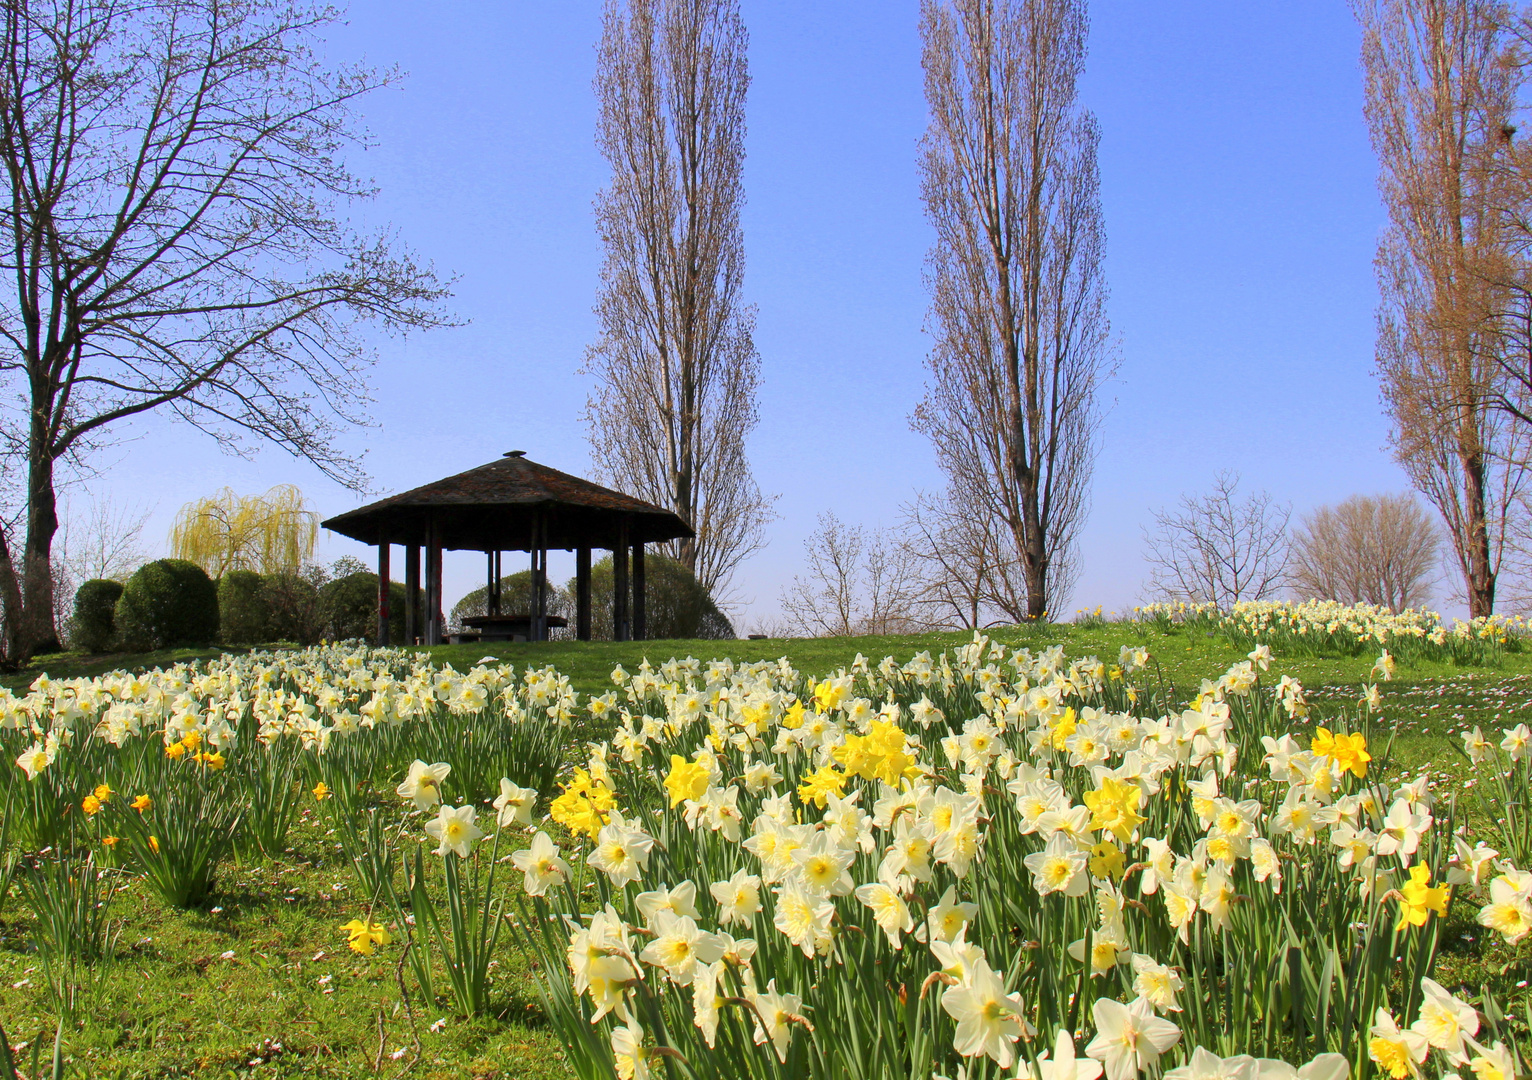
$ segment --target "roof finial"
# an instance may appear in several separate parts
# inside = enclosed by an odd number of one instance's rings
[[[525,450],[513,450],[505,453],[503,456],[509,458],[520,458],[525,456]]]

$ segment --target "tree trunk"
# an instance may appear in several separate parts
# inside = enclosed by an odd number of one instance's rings
[[[1046,617],[1048,605],[1047,573],[1048,561],[1044,536],[1038,520],[1036,482],[1032,481],[1024,485],[1026,500],[1023,508],[1026,537],[1021,550],[1024,576],[1027,592],[1027,617],[1029,621],[1040,621]]]
[[[58,636],[54,618],[53,580],[51,559],[53,542],[58,526],[53,460],[45,451],[41,454],[34,452],[29,470],[26,530],[21,557],[19,616],[7,619],[10,632],[7,653],[7,662],[18,667],[24,665],[39,651],[58,648]]]
[[[1485,468],[1481,455],[1474,453],[1464,455],[1463,462],[1468,535],[1465,547],[1465,566],[1470,618],[1488,617],[1493,614],[1496,588],[1496,575],[1493,570],[1486,513]]]

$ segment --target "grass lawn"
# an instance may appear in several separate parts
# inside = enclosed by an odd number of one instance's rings
[[[124,879],[111,909],[120,926],[114,955],[63,1034],[72,1075],[90,1077],[351,1077],[378,1076],[539,1078],[568,1075],[556,1040],[543,1028],[515,948],[502,944],[495,983],[497,1017],[475,1021],[457,1019],[447,1004],[402,1008],[395,964],[398,949],[368,958],[349,953],[338,928],[366,905],[333,840],[307,811],[283,858],[227,865],[210,906],[185,913],[164,908],[137,879]],[[1403,662],[1385,692],[1384,721],[1396,729],[1389,777],[1430,769],[1443,795],[1453,795],[1462,760],[1448,741],[1477,723],[1488,733],[1532,717],[1532,653],[1512,653],[1485,669]],[[899,659],[964,644],[969,634],[803,640],[448,645],[430,650],[434,661],[466,669],[486,655],[519,666],[551,664],[569,676],[582,695],[608,689],[610,668],[688,655],[744,661],[786,656],[803,672],[822,673],[850,664],[858,652],[875,662],[890,653]],[[1111,663],[1123,644],[1144,645],[1156,659],[1149,672],[1185,701],[1201,679],[1216,677],[1246,652],[1218,636],[1117,623],[1009,628],[992,633],[1006,644],[1038,649],[1061,643],[1072,656],[1094,654]],[[54,1022],[24,903],[15,892],[0,898],[0,1021],[13,1042],[51,1044]],[[1466,904],[1459,907],[1448,929],[1441,970],[1455,980],[1486,982],[1515,997],[1532,969],[1532,949],[1485,944]],[[1268,678],[1291,673],[1308,688],[1315,723],[1342,712],[1354,716],[1374,658],[1277,656]],[[215,650],[97,657],[60,654],[40,659],[29,672],[4,682],[20,693],[42,671],[59,678],[158,666],[216,656]]]

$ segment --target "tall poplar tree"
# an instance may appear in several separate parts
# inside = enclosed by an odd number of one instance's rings
[[[1472,617],[1493,614],[1498,582],[1514,520],[1526,495],[1528,448],[1531,431],[1504,408],[1505,338],[1498,327],[1495,269],[1507,264],[1505,213],[1498,182],[1522,74],[1508,52],[1506,5],[1488,0],[1357,0],[1352,4],[1363,31],[1362,61],[1366,82],[1366,115],[1380,166],[1379,190],[1390,221],[1379,246],[1377,265],[1381,297],[1378,313],[1377,365],[1397,460],[1443,519]]]
[[[1077,536],[1085,518],[1099,422],[1098,387],[1114,368],[1106,309],[1104,238],[1097,166],[1099,131],[1094,117],[1077,103],[1077,85],[1085,60],[1088,19],[1084,0],[924,0],[921,25],[926,96],[930,111],[921,164],[924,202],[937,237],[929,256],[931,381],[914,423],[930,437],[949,480],[949,498],[966,513],[988,517],[1007,543],[995,576],[995,604],[1017,618],[1040,619],[1063,604],[1076,569]]]
[[[759,548],[770,508],[751,474],[744,441],[757,422],[758,357],[752,338],[755,311],[743,301],[744,249],[741,225],[748,37],[735,0],[609,0],[595,83],[600,105],[598,144],[611,166],[611,181],[596,200],[596,221],[606,251],[597,313],[603,333],[587,354],[585,370],[597,380],[587,406],[594,460],[614,485],[676,512],[693,526],[696,538],[671,542],[668,553],[692,571],[710,592],[723,587],[740,561]]]

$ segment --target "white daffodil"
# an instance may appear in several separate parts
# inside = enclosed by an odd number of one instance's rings
[[[29,781],[34,779],[52,763],[53,755],[43,744],[39,743],[30,747],[19,756],[16,760],[17,765],[25,772]]]
[[[1396,799],[1390,807],[1377,840],[1376,853],[1381,856],[1397,855],[1405,863],[1418,849],[1423,833],[1430,829],[1433,820],[1431,814],[1414,810],[1409,802],[1403,799]]]
[[[572,871],[566,861],[562,859],[558,848],[544,831],[539,830],[533,837],[530,848],[512,852],[512,864],[525,875],[525,886],[529,895],[536,896],[544,895],[549,885],[560,885],[570,877]]]
[[[721,960],[724,952],[723,944],[716,935],[702,931],[692,918],[663,910],[656,914],[652,927],[655,937],[640,954],[640,959],[664,970],[668,979],[679,986],[690,986],[699,964],[705,966]]]
[[[1471,731],[1463,733],[1462,738],[1465,750],[1472,763],[1478,764],[1484,761],[1488,757],[1491,745],[1488,739],[1484,736],[1480,727],[1476,725]]]
[[[828,833],[819,832],[809,845],[793,852],[793,858],[797,866],[797,878],[807,890],[824,895],[837,896],[848,895],[855,886],[848,870],[855,856],[855,849],[841,846]]]
[[[715,1046],[718,1026],[721,1013],[721,1005],[718,990],[718,982],[725,966],[722,961],[696,967],[692,981],[693,1001],[693,1022],[702,1033],[710,1050]]]
[[[601,829],[594,849],[587,859],[590,864],[607,875],[614,887],[621,888],[629,882],[636,881],[648,862],[655,840],[640,829],[628,825],[619,812],[613,810],[611,821]]]
[[[1447,873],[1448,884],[1463,885],[1477,888],[1481,887],[1500,852],[1478,841],[1471,849],[1461,837],[1454,837],[1454,843],[1457,859],[1454,865],[1449,866]]]
[[[1501,749],[1505,751],[1513,762],[1519,762],[1526,755],[1529,744],[1532,740],[1532,732],[1526,723],[1520,723],[1515,728],[1507,729],[1502,729],[1504,737],[1500,744]]]
[[[831,941],[830,926],[835,910],[833,903],[824,894],[807,889],[796,879],[786,883],[778,889],[773,924],[808,957],[812,958],[817,952],[829,950]]]
[[[1158,963],[1149,955],[1134,953],[1130,964],[1134,972],[1133,990],[1138,996],[1150,1002],[1159,1013],[1182,1011],[1175,996],[1183,987],[1183,982],[1177,971],[1169,966]]]
[[[1421,1067],[1430,1049],[1425,1037],[1411,1030],[1401,1030],[1387,1009],[1380,1007],[1376,1013],[1368,1044],[1369,1058],[1395,1080],[1421,1076]]]
[[[747,987],[744,994],[753,1007],[756,1020],[753,1038],[756,1045],[763,1045],[769,1038],[780,1061],[785,1063],[791,1035],[790,1025],[794,1022],[804,1022],[801,1015],[802,1001],[798,995],[777,993],[774,979],[769,982],[765,992],[759,992]]]
[[[1087,1047],[1087,1056],[1103,1062],[1106,1080],[1132,1080],[1140,1073],[1157,1065],[1160,1056],[1179,1041],[1182,1033],[1174,1023],[1156,1016],[1150,1003],[1141,997],[1127,1005],[1105,998],[1096,1001],[1093,1007],[1093,1017],[1098,1034]]]
[[[902,949],[901,933],[907,933],[913,928],[914,920],[909,908],[903,899],[884,882],[872,882],[858,887],[855,891],[856,898],[871,910],[875,921],[884,932],[891,946],[896,950]]]
[[[1055,832],[1048,840],[1043,851],[1026,856],[1023,863],[1033,876],[1033,884],[1041,897],[1056,892],[1069,896],[1083,896],[1090,888],[1090,878],[1086,871],[1090,856],[1072,839],[1061,832]]]
[[[928,912],[927,929],[930,941],[953,942],[978,913],[978,904],[957,901],[954,887],[949,886],[940,899]]]
[[[628,928],[612,905],[608,903],[603,910],[592,914],[589,927],[579,927],[572,933],[566,952],[566,959],[570,970],[573,990],[577,995],[585,992],[596,963],[603,958],[619,959],[631,953]]]
[[[1480,924],[1501,934],[1508,944],[1515,944],[1532,932],[1532,902],[1526,889],[1522,888],[1507,874],[1500,874],[1490,884],[1490,902],[1481,909],[1478,918]],[[1532,877],[1523,873],[1521,877]]]
[[[735,872],[728,881],[712,883],[709,891],[718,905],[718,921],[720,925],[727,926],[737,923],[746,926],[751,925],[756,914],[761,910],[760,894],[761,878],[742,869]]]
[[[486,834],[475,825],[476,811],[472,806],[466,805],[456,808],[443,805],[438,808],[438,816],[425,824],[425,832],[439,844],[436,853],[445,856],[449,851],[463,858],[468,857],[473,842]]]
[[[630,1020],[627,1024],[614,1026],[610,1039],[616,1075],[621,1080],[647,1080],[652,1075],[648,1062],[649,1054],[644,1045],[644,1032],[635,1020]]]
[[[1007,994],[1001,978],[981,959],[973,964],[968,983],[946,989],[942,996],[942,1007],[957,1023],[953,1043],[956,1052],[966,1057],[983,1055],[995,1060],[1002,1069],[1009,1068],[1015,1059],[1014,1042],[1032,1033],[1023,1015],[1025,1010],[1018,996]]]
[[[1164,1080],[1261,1080],[1261,1071],[1257,1059],[1247,1055],[1238,1055],[1223,1059],[1200,1046],[1194,1050],[1189,1063],[1164,1072]]]
[[[1431,1046],[1439,1050],[1455,1067],[1467,1062],[1465,1039],[1477,1035],[1479,1028],[1478,1016],[1474,1008],[1457,999],[1433,979],[1423,977],[1419,982],[1423,997],[1417,1020],[1411,1026],[1411,1030],[1424,1037]]]
[[[440,787],[451,771],[451,765],[447,763],[428,764],[418,759],[411,764],[406,778],[395,791],[401,798],[412,800],[418,810],[427,811],[437,806],[441,801]]]
[[[536,789],[519,787],[506,778],[500,778],[500,792],[492,804],[497,813],[497,825],[501,828],[507,828],[514,824],[532,825],[532,815],[538,796]]]
[[[930,942],[931,953],[940,966],[940,971],[961,983],[968,983],[975,965],[986,960],[983,948],[967,941],[964,933],[960,932],[951,943],[938,940]]]
[[[1064,1028],[1059,1028],[1051,1056],[1044,1050],[1036,1066],[1040,1080],[1095,1080],[1102,1075],[1103,1065],[1094,1059],[1076,1057],[1073,1039],[1070,1032]]]
[[[672,889],[664,886],[652,891],[640,893],[635,897],[635,905],[651,929],[656,916],[664,912],[696,919],[701,918],[695,906],[696,884],[690,880],[682,882]]]
[[[1322,1053],[1297,1070],[1298,1080],[1346,1080],[1351,1071],[1350,1064],[1344,1056],[1336,1053]],[[1263,1072],[1263,1079],[1267,1060],[1262,1058]]]
[[[1476,1080],[1513,1080],[1516,1075],[1516,1060],[1511,1050],[1498,1041],[1490,1047],[1483,1046],[1471,1038],[1467,1042],[1474,1055],[1470,1062],[1470,1068]]]

